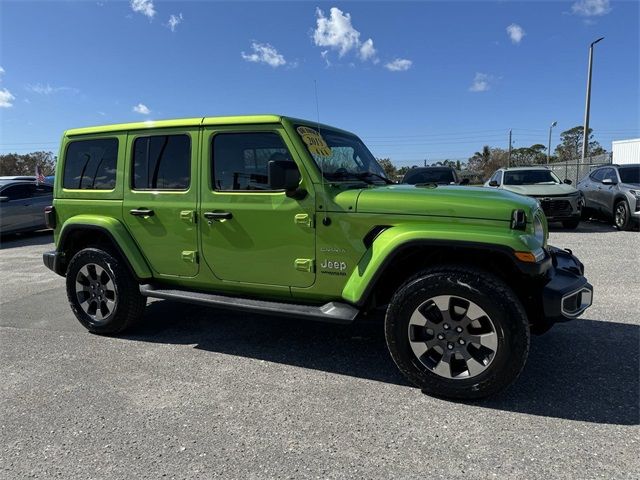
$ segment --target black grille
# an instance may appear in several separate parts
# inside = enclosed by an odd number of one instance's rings
[[[557,217],[570,216],[572,213],[572,208],[571,204],[568,200],[560,199],[547,199],[541,198],[539,200],[542,208],[544,212],[547,217]]]

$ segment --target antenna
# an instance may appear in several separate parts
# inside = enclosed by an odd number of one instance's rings
[[[328,217],[327,209],[328,207],[327,202],[327,198],[325,185],[324,168],[324,156],[320,156],[321,184],[321,188],[323,193],[324,207],[324,216],[322,221],[323,225],[327,226],[330,224],[330,220]],[[317,121],[317,131],[319,136],[321,137],[320,124],[319,106],[318,95],[317,82],[314,78],[314,85],[316,105]]]

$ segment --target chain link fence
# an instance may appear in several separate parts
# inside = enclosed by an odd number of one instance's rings
[[[555,162],[547,165],[549,169],[553,171],[561,180],[568,179],[572,181],[575,186],[578,182],[591,172],[594,168],[612,163],[612,157],[611,153],[606,153],[586,158],[583,163],[580,159],[571,161],[561,162]]]

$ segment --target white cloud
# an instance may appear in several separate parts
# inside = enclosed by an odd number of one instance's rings
[[[155,16],[156,12],[154,5],[153,0],[131,0],[130,5],[133,11],[137,13],[141,13],[151,19]]]
[[[4,89],[0,89],[0,108],[8,108],[13,106],[13,100],[15,100],[15,96],[8,90],[6,88]]]
[[[577,15],[590,17],[591,16],[600,16],[605,15],[611,11],[610,4],[609,0],[577,0],[572,6],[572,12]]]
[[[351,23],[351,15],[348,13],[344,14],[340,9],[333,7],[330,10],[330,17],[325,17],[324,12],[318,8],[316,9],[317,25],[313,35],[314,42],[317,46],[324,47],[328,47],[339,51],[340,58],[353,49],[359,47],[360,43],[360,32],[355,29]]]
[[[36,84],[29,84],[25,85],[25,89],[31,92],[36,93],[42,95],[50,95],[56,93],[63,92],[67,92],[75,94],[79,93],[79,90],[76,88],[64,86],[56,87],[49,84],[44,84],[38,83]]]
[[[287,63],[285,59],[272,45],[265,43],[252,42],[251,47],[254,52],[248,54],[243,51],[241,55],[244,60],[257,63],[264,63],[274,68],[285,65]]]
[[[4,68],[1,66],[0,67],[0,76],[4,74],[5,72]]]
[[[139,103],[132,108],[133,112],[145,115],[151,114],[151,110],[145,105],[141,103]]]
[[[316,46],[323,47],[328,47],[328,50],[323,50],[321,54],[324,60],[329,64],[327,54],[329,50],[336,50],[340,58],[352,51],[355,51],[360,59],[364,61],[370,60],[377,64],[377,52],[373,44],[373,40],[370,38],[363,42],[359,41],[361,33],[353,27],[350,14],[342,12],[339,8],[331,7],[328,18],[320,8],[316,8],[316,27],[313,33],[313,39]]]
[[[173,15],[175,14],[170,15],[167,25],[170,30],[175,33],[176,26],[183,22],[183,17],[182,13],[177,14],[179,15]]]
[[[513,44],[519,44],[522,40],[526,33],[520,25],[514,23],[506,27],[507,34],[508,34]]]
[[[394,72],[401,71],[405,71],[412,67],[412,61],[408,59],[397,58],[392,61],[385,64],[385,68],[389,70]]]
[[[482,92],[486,91],[490,89],[490,81],[493,79],[490,75],[483,73],[476,72],[472,85],[469,87],[469,91],[474,92]]]
[[[376,50],[373,45],[373,40],[370,38],[361,45],[359,51],[359,56],[361,60],[365,61],[371,59],[377,64]]]
[[[328,60],[328,55],[329,51],[327,50],[323,50],[325,51],[321,51],[321,56],[325,62],[327,67],[329,67],[332,65],[329,59]]]

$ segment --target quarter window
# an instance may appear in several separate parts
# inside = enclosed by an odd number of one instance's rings
[[[134,142],[132,188],[138,190],[188,190],[190,182],[191,143],[189,136],[185,134],[177,135],[162,135],[137,138]]]
[[[111,190],[115,188],[118,147],[118,139],[98,139],[74,141],[68,145],[64,163],[63,185],[64,189],[80,189]]]
[[[293,161],[282,139],[278,134],[270,132],[258,133],[240,133],[218,134],[214,136],[212,150],[213,154],[212,183],[215,190],[270,190],[268,175],[268,165],[271,160],[288,161]]]

